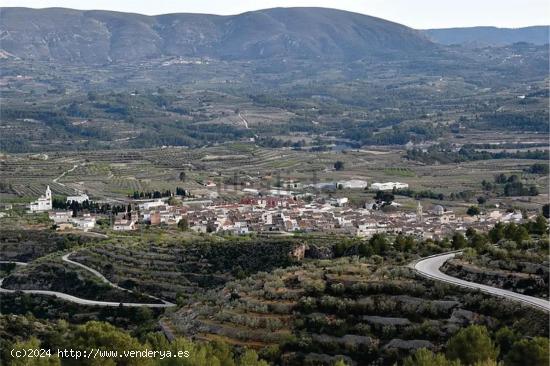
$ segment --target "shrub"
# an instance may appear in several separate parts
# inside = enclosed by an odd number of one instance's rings
[[[506,366],[519,366],[523,365],[538,366],[547,366],[550,357],[549,352],[549,342],[548,338],[536,337],[532,339],[523,339],[514,343],[510,351],[505,357],[504,362]]]
[[[478,362],[489,360],[494,360],[497,358],[499,351],[491,339],[487,330],[484,326],[472,325],[462,329],[449,340],[447,344],[447,357],[452,360],[458,360],[467,365],[472,365]]]

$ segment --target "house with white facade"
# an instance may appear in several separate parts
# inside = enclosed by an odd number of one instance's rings
[[[364,224],[359,224],[356,231],[356,235],[359,237],[367,238],[373,236],[374,234],[387,232],[387,225],[373,221],[370,220],[363,223]]]
[[[166,203],[161,200],[154,200],[156,201],[152,201],[144,202],[138,205],[139,209],[143,211],[149,210],[154,208],[158,208],[161,206],[166,206]]]
[[[73,225],[74,227],[78,229],[86,232],[89,230],[95,228],[96,218],[90,215],[86,215],[88,216],[71,218],[70,221]]]
[[[341,181],[337,183],[337,188],[348,189],[363,189],[367,188],[367,181],[363,180],[355,179],[351,179],[353,180]]]
[[[54,212],[49,212],[49,219],[53,221],[57,225],[61,224],[62,223],[68,223],[70,218],[72,217],[72,211],[52,211]]]
[[[131,231],[136,229],[136,222],[133,220],[121,219],[117,219],[114,224],[113,226],[113,230],[116,231]]]
[[[74,201],[80,204],[81,204],[85,201],[89,201],[89,198],[87,194],[78,194],[80,195],[71,196],[67,196],[66,202],[70,204],[71,203]]]
[[[406,183],[396,182],[386,182],[382,183],[373,183],[371,186],[371,190],[384,191],[386,191],[396,189],[408,189],[409,187],[410,186]]]

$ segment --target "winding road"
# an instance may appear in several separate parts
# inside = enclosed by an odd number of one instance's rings
[[[448,260],[454,257],[461,252],[451,252],[432,256],[421,259],[410,265],[422,276],[447,283],[481,291],[492,295],[501,297],[512,300],[550,312],[550,302],[547,300],[525,295],[510,291],[464,280],[447,275],[440,271],[440,267]],[[1,288],[3,279],[0,279],[0,293],[13,293],[19,291],[24,293],[54,296],[68,301],[84,305],[108,306],[115,307],[119,306],[161,308],[176,306],[174,304],[151,295],[146,295],[155,300],[163,301],[161,303],[142,303],[110,302],[85,299],[64,293],[54,291],[42,290],[13,290]],[[88,271],[105,283],[114,288],[124,291],[132,293],[133,291],[123,288],[116,284],[109,281],[106,277],[96,270],[69,258],[74,252],[70,252],[62,256],[62,260],[69,264],[78,266]],[[28,263],[17,262],[11,262],[23,266]],[[0,263],[8,263],[8,261],[0,261]]]
[[[533,297],[502,289],[493,287],[487,285],[471,282],[450,276],[440,271],[440,267],[448,260],[454,257],[461,252],[453,252],[449,253],[445,253],[424,258],[412,264],[413,268],[422,276],[447,283],[478,290],[493,295],[516,301],[550,312],[550,302],[544,299]]]
[[[45,290],[14,290],[2,288],[3,277],[0,281],[0,293],[8,293],[21,292],[31,294],[48,295],[57,297],[64,300],[83,305],[91,305],[116,307],[120,306],[133,307],[165,308],[175,306],[175,304],[150,295],[146,295],[149,297],[156,300],[162,301],[162,303],[139,303],[117,302],[101,301],[85,299],[64,293],[60,292]],[[123,288],[111,282],[99,272],[81,263],[69,259],[69,256],[75,252],[71,252],[62,256],[62,260],[69,264],[76,265],[92,273],[102,281],[112,287],[126,292],[133,293],[133,291]],[[11,262],[20,265],[27,265],[27,263],[17,262]],[[0,261],[0,263],[9,263],[9,261]]]

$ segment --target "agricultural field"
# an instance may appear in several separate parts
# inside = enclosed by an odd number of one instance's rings
[[[462,211],[475,202],[477,197],[487,194],[483,191],[482,181],[492,181],[497,174],[519,174],[526,185],[535,185],[540,194],[533,197],[510,197],[492,196],[487,204],[535,210],[548,200],[549,179],[547,175],[527,174],[529,167],[541,161],[530,159],[503,159],[481,160],[458,163],[427,164],[408,160],[404,149],[378,147],[374,150],[356,149],[320,152],[300,151],[281,148],[263,148],[251,143],[230,143],[217,146],[198,149],[175,148],[82,152],[68,156],[63,153],[53,153],[45,160],[34,160],[31,156],[22,154],[5,155],[0,163],[4,166],[0,174],[5,188],[0,194],[4,202],[28,202],[44,192],[46,185],[50,185],[54,194],[60,197],[85,191],[95,201],[110,200],[125,202],[134,191],[175,191],[176,187],[182,187],[197,197],[218,197],[230,200],[243,195],[242,188],[275,188],[279,181],[293,179],[306,185],[321,182],[335,182],[351,179],[362,179],[369,183],[389,181],[406,182],[414,192],[429,191],[446,196],[438,203]],[[372,193],[345,190],[331,193],[336,196],[345,195],[359,205],[372,199]],[[398,196],[396,201],[407,207],[415,204],[413,200]],[[467,199],[453,200],[448,196],[465,192]],[[207,181],[213,181],[218,187],[210,188],[202,186]],[[334,164],[338,161],[343,163],[344,169],[334,170]],[[183,171],[185,175],[184,181],[180,176]]]
[[[102,272],[112,281],[124,287],[175,301],[195,296],[198,290],[217,287],[237,277],[242,277],[260,270],[286,265],[292,263],[292,250],[300,245],[299,241],[287,241],[275,240],[266,241],[256,240],[240,241],[236,239],[214,240],[191,238],[180,238],[163,234],[144,233],[141,237],[135,237],[130,240],[121,238],[113,242],[80,250],[71,257],[76,260]]]

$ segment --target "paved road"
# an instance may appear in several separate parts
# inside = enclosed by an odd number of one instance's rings
[[[11,290],[2,288],[3,279],[0,279],[0,292],[9,293],[13,293],[19,291],[24,293],[54,296],[68,301],[84,305],[108,306],[115,307],[122,305],[128,307],[139,307],[162,308],[175,306],[175,304],[166,301],[150,295],[147,295],[153,299],[162,301],[162,303],[141,303],[113,302],[92,300],[80,298],[72,295],[60,292],[45,290]],[[78,262],[69,259],[69,256],[74,253],[71,252],[63,256],[62,260],[66,262],[80,267],[90,272],[100,279],[103,282],[117,289],[131,293],[132,291],[121,287],[111,282],[99,272]],[[15,262],[19,265],[27,265],[27,263]]]
[[[474,289],[478,289],[484,292],[494,295],[517,301],[550,312],[550,302],[547,300],[525,295],[502,289],[467,281],[450,276],[440,271],[440,267],[448,260],[460,252],[454,252],[452,253],[446,253],[422,259],[414,264],[414,269],[420,274],[426,277],[448,283]]]
[[[29,264],[25,262],[9,261],[2,261],[4,260],[0,261],[1,264],[4,264],[13,263],[20,266],[25,266]]]

